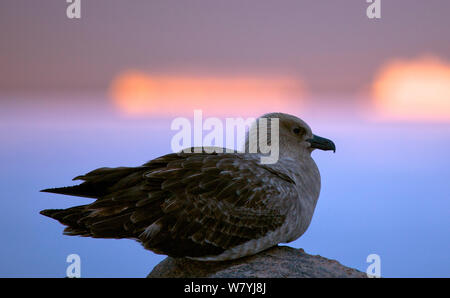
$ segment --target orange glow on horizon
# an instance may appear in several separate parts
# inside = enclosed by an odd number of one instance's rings
[[[394,120],[444,121],[450,121],[450,64],[444,62],[435,58],[426,57],[420,59],[409,61],[397,60],[386,64],[379,72],[373,84],[372,94],[377,111],[383,119]]]
[[[192,115],[194,109],[200,109],[209,115],[220,116],[240,115],[245,116],[258,116],[264,113],[276,111],[291,112],[300,107],[301,98],[304,94],[304,89],[300,80],[282,77],[271,78],[263,77],[221,77],[155,76],[137,71],[126,71],[117,76],[111,84],[110,94],[115,104],[122,113],[131,116],[169,116]]]

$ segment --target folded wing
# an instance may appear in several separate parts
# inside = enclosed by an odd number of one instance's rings
[[[261,237],[279,228],[284,223],[289,205],[295,200],[296,192],[294,182],[287,176],[263,165],[250,155],[234,153],[174,153],[153,160],[139,167],[131,168],[100,168],[78,178],[85,182],[77,186],[44,190],[49,192],[96,198],[95,202],[62,210],[44,210],[40,213],[58,220],[67,226],[64,234],[86,236],[98,238],[132,238],[141,242],[148,250],[176,257],[198,257],[210,255],[217,255],[230,248]]]

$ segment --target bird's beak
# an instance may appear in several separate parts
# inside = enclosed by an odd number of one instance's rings
[[[311,148],[314,148],[322,150],[333,150],[334,153],[336,151],[336,147],[334,143],[330,140],[325,138],[314,135],[313,134],[313,138],[305,140],[307,141],[311,144]]]

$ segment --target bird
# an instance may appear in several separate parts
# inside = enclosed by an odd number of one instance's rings
[[[335,145],[331,140],[314,135],[307,123],[295,116],[282,113],[268,113],[256,119],[279,119],[279,159],[273,164],[263,164],[260,159],[262,153],[238,152],[195,150],[191,153],[183,151],[162,156],[136,167],[99,168],[73,179],[83,181],[78,185],[40,190],[45,192],[90,198],[94,199],[93,203],[62,209],[42,209],[41,214],[56,220],[65,226],[64,235],[98,238],[129,239],[138,241],[145,248],[157,254],[167,255],[174,258],[186,258],[201,261],[226,261],[252,255],[282,243],[294,241],[304,234],[310,224],[320,194],[321,180],[319,169],[310,154],[316,149],[337,151]],[[249,134],[247,133],[245,146],[249,145]]]

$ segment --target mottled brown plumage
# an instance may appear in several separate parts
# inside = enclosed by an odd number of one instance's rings
[[[291,241],[303,234],[309,224],[320,191],[320,176],[310,154],[313,149],[310,144],[313,136],[308,126],[298,118],[283,114],[269,114],[280,118],[280,160],[274,165],[261,164],[259,154],[239,153],[172,153],[153,160],[139,167],[101,168],[73,179],[84,181],[80,185],[42,190],[47,192],[79,196],[96,199],[93,203],[61,210],[42,210],[42,214],[55,219],[66,225],[65,234],[101,238],[126,238],[139,240],[148,250],[174,257],[186,257],[203,260],[226,260],[252,254],[281,242]],[[304,127],[303,135],[297,135],[291,130],[298,126]],[[297,151],[283,148],[288,143],[296,147]]]

